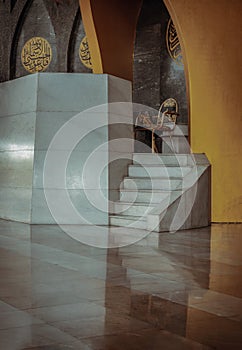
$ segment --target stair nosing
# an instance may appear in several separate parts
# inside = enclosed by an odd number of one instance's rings
[[[163,190],[157,189],[155,189],[155,192],[154,189],[128,189],[130,188],[126,189],[122,188],[121,187],[120,192],[129,192],[146,193],[150,193],[154,192],[158,193],[166,193],[176,191],[182,191],[178,189],[170,190],[172,189],[168,190],[162,189]]]
[[[162,176],[156,177],[158,176],[154,177],[153,176],[151,177],[149,176],[145,177],[141,176],[143,177],[126,176],[125,175],[124,179],[144,179],[146,180],[147,178],[152,179],[166,180],[170,179],[175,180],[181,180],[185,177],[178,177],[170,176],[168,177]]]
[[[128,202],[120,201],[121,200],[117,201],[114,203],[119,205],[119,204],[123,205],[122,204],[126,205],[125,204],[129,205],[129,204],[133,206],[133,205],[138,206],[147,206],[147,203],[145,202]],[[156,205],[151,205],[151,207],[153,207]]]
[[[110,220],[111,218],[115,218],[129,220],[131,221],[132,220],[146,222],[146,217],[142,216],[127,215],[123,215],[113,214],[109,216]]]
[[[157,156],[166,156],[173,157],[186,156],[190,156],[196,154],[204,154],[202,153],[181,153],[177,154],[169,153],[150,153],[135,152],[134,151],[133,156],[140,155]]]
[[[141,164],[130,164],[129,167],[141,167],[139,168],[147,167],[151,167],[164,168],[168,167],[175,168],[173,167],[182,168],[190,168],[190,169],[194,167],[191,165],[187,165],[171,164],[155,164],[143,163]]]

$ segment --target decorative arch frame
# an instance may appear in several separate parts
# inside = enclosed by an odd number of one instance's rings
[[[171,17],[173,22],[175,25],[177,33],[181,47],[183,60],[185,78],[186,86],[187,101],[188,117],[188,140],[190,145],[191,136],[190,133],[191,133],[190,116],[190,83],[189,74],[188,63],[187,59],[185,46],[184,41],[184,37],[182,33],[182,30],[181,25],[178,18],[176,14],[176,12],[170,0],[163,0],[164,3]]]
[[[18,43],[21,33],[25,20],[28,14],[30,8],[34,0],[27,0],[22,10],[15,28],[15,30],[12,41],[10,55],[10,74],[9,78],[10,80],[14,78],[16,73],[16,60]]]

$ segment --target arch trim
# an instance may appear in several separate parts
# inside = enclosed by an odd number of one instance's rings
[[[29,10],[33,2],[33,0],[28,0],[25,4],[22,10],[18,21],[16,26],[11,45],[10,56],[10,63],[9,78],[10,80],[14,79],[16,72],[16,60],[18,44],[19,39],[22,29],[24,23],[27,16]]]
[[[190,112],[191,111],[190,106],[190,90],[191,92],[190,85],[190,79],[189,74],[188,63],[186,55],[186,51],[185,47],[184,38],[182,31],[181,25],[175,10],[170,0],[163,0],[164,3],[171,17],[173,22],[175,25],[180,44],[181,45],[183,61],[185,77],[186,85],[187,102],[188,114],[188,133],[189,145],[191,142],[191,138],[190,134],[191,130],[191,124],[190,126],[191,121]]]
[[[92,11],[90,0],[79,0],[81,15],[82,15],[82,19],[87,37],[88,39],[89,47],[91,55],[93,69],[93,73],[103,73],[103,67],[100,49],[94,21]]]

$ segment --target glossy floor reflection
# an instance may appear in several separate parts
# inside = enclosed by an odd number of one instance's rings
[[[0,350],[40,349],[51,350],[63,349],[96,350],[135,350],[226,349],[231,350],[242,349],[242,225],[214,225],[208,228],[174,233],[150,234],[147,238],[127,247],[112,249],[103,249],[90,247],[74,240],[60,230],[59,226],[37,225],[32,226],[4,221],[0,221]]]

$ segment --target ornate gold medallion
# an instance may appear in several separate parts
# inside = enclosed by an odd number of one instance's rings
[[[87,68],[92,69],[91,55],[90,54],[88,42],[86,35],[82,40],[80,45],[79,52],[79,56],[81,61]]]
[[[173,23],[171,18],[170,18],[167,26],[166,37],[166,41],[167,49],[172,59],[179,65],[183,65],[183,63],[181,47],[177,33],[175,26]]]
[[[52,50],[50,45],[48,41],[45,39],[41,37],[32,37],[32,38],[28,40],[25,44],[22,49],[21,56],[21,60],[22,64],[27,71],[31,73],[42,72],[46,70],[50,63],[52,59]]]

